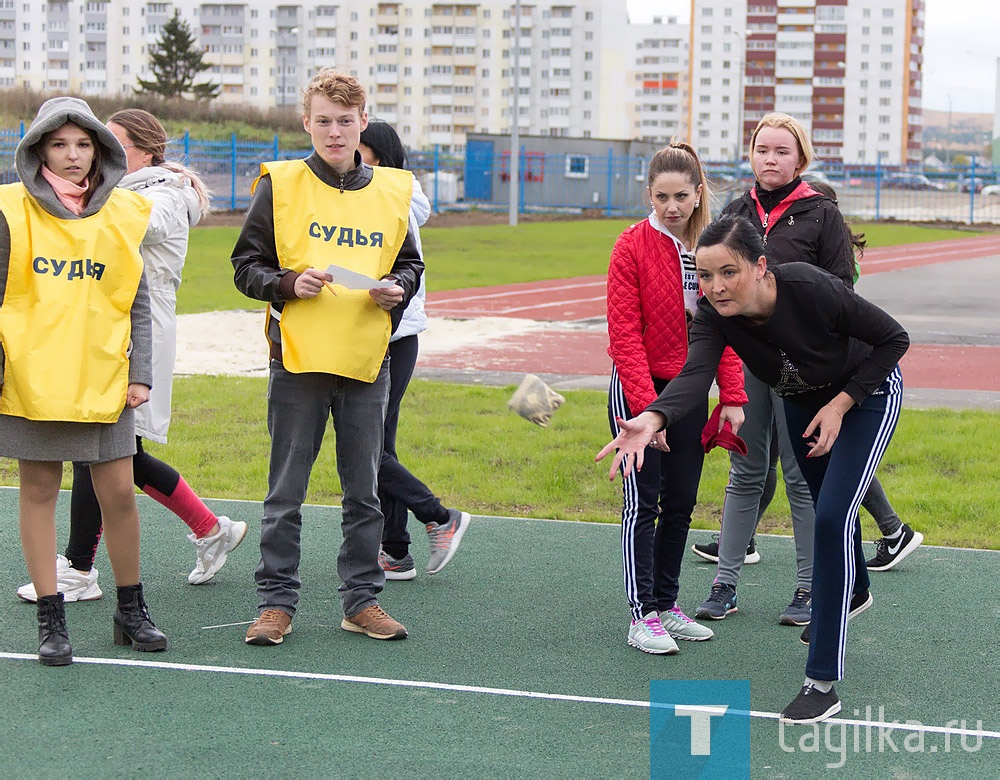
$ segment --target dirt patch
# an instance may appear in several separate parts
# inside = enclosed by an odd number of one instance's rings
[[[241,227],[245,218],[245,211],[212,211],[201,219],[197,226],[202,227]]]

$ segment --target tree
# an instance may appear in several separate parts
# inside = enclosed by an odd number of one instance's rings
[[[198,47],[189,24],[180,18],[179,12],[175,10],[173,17],[164,24],[157,42],[150,50],[150,68],[154,76],[152,80],[138,79],[139,86],[136,92],[158,94],[168,99],[189,96],[196,100],[209,101],[218,96],[221,88],[209,82],[194,83],[196,76],[212,66],[203,61],[204,54]]]

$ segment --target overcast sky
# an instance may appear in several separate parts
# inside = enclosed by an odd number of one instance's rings
[[[924,63],[923,106],[930,109],[949,110],[960,112],[993,113],[996,99],[997,59],[1000,55],[1000,2],[996,0],[926,0]],[[630,18],[634,21],[649,21],[654,14],[675,15],[680,19],[686,19],[690,6],[689,0],[626,0]]]

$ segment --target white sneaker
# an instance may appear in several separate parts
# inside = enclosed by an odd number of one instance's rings
[[[236,549],[242,541],[247,531],[247,523],[240,521],[235,522],[224,516],[218,517],[219,531],[215,534],[198,539],[194,534],[188,534],[188,539],[196,546],[197,560],[195,568],[187,577],[190,584],[202,584],[212,579],[222,568],[225,564],[229,553]]]
[[[641,620],[631,622],[628,634],[628,645],[652,654],[675,654],[679,651],[677,644],[664,628],[661,623],[658,614],[654,611],[649,613]]]
[[[694,641],[704,641],[712,638],[715,634],[712,630],[696,622],[687,616],[675,605],[672,609],[659,612],[659,619],[664,630],[675,639]]]
[[[65,556],[57,554],[56,562],[57,590],[63,593],[65,603],[100,599],[103,594],[97,583],[98,571],[96,567],[92,568],[89,573],[83,573],[71,567],[68,560]],[[37,603],[37,593],[33,584],[29,582],[17,589],[17,597],[31,603]]]

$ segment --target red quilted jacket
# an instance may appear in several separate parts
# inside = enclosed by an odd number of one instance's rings
[[[607,316],[609,335],[608,353],[616,366],[632,415],[640,414],[656,397],[652,377],[668,380],[678,375],[687,357],[688,337],[678,249],[672,239],[649,224],[648,219],[627,228],[619,237],[611,254],[607,285]],[[728,346],[721,359],[717,377],[722,405],[740,406],[748,402],[743,387],[742,363]]]

